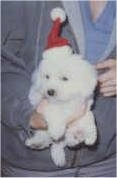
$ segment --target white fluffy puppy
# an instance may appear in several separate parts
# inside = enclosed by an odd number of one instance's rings
[[[74,146],[82,142],[83,142],[87,145],[91,145],[95,143],[97,137],[97,133],[94,116],[91,110],[90,111],[93,100],[93,92],[96,86],[97,81],[96,77],[96,73],[92,65],[87,62],[87,61],[82,59],[80,55],[76,54],[73,54],[72,50],[69,46],[65,47],[63,46],[60,50],[63,50],[63,54],[59,53],[59,49],[56,51],[56,48],[52,49],[54,54],[55,49],[56,53],[52,57],[48,50],[43,54],[43,59],[33,75],[33,82],[30,90],[29,97],[31,104],[36,108],[39,104],[42,99],[45,98],[48,100],[48,106],[44,109],[43,114],[45,120],[47,121],[48,129],[47,131],[43,130],[39,130],[35,131],[35,133],[33,137],[26,140],[26,145],[32,148],[42,149],[50,146],[52,159],[57,166],[65,166],[65,159],[64,146]],[[88,105],[85,115],[81,118],[76,119],[73,124],[72,124],[67,127],[69,118],[75,113],[77,118],[77,115],[80,110],[82,104],[87,101]]]

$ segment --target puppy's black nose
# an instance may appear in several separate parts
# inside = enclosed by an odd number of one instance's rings
[[[47,91],[47,94],[50,96],[54,96],[55,94],[55,90],[51,89]]]

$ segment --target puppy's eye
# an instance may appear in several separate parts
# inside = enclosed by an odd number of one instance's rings
[[[45,77],[47,79],[51,78],[50,77],[50,76],[46,74]]]
[[[63,82],[64,81],[68,81],[68,78],[66,77],[62,77]]]

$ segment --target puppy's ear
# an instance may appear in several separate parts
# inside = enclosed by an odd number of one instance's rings
[[[32,84],[36,84],[35,83],[39,84],[41,80],[41,76],[42,64],[42,59],[41,61],[35,70],[32,75],[32,79],[31,80]]]
[[[95,70],[94,71],[93,67],[89,66],[89,70],[88,71],[88,66],[87,64],[87,69],[85,70],[87,70],[83,77],[81,77],[82,79],[83,88],[82,86],[82,92],[85,97],[88,97],[93,94],[94,91],[96,87],[97,83],[97,74]]]
[[[39,66],[36,70],[35,70],[32,76],[32,83],[29,93],[29,99],[31,104],[35,107],[39,104],[43,96],[42,97],[41,84],[42,79],[41,74],[41,62]]]
[[[95,88],[97,84],[97,73],[93,65],[91,64],[86,60],[82,58],[83,57],[77,54],[74,54],[72,57],[72,59],[74,59],[76,63],[75,67],[76,66],[77,66],[76,70],[77,72],[77,77],[78,83],[77,81],[78,89],[84,98],[87,97],[88,97],[93,94]]]

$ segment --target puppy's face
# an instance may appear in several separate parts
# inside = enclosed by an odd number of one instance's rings
[[[41,83],[42,91],[44,95],[45,96],[49,99],[55,101],[67,101],[72,99],[78,96],[79,95],[83,95],[84,89],[87,90],[86,87],[90,89],[91,91],[89,92],[92,92],[92,88],[94,89],[94,80],[93,83],[93,87],[91,83],[91,87],[87,87],[89,86],[91,82],[89,82],[86,80],[91,80],[92,82],[93,75],[91,78],[89,67],[86,62],[86,64],[85,65],[85,61],[79,59],[79,58],[78,54],[77,56],[73,56],[69,58],[65,59],[44,59],[40,65],[40,69]],[[87,70],[86,67],[86,65],[87,66]],[[87,83],[87,81],[88,82],[88,86]]]

